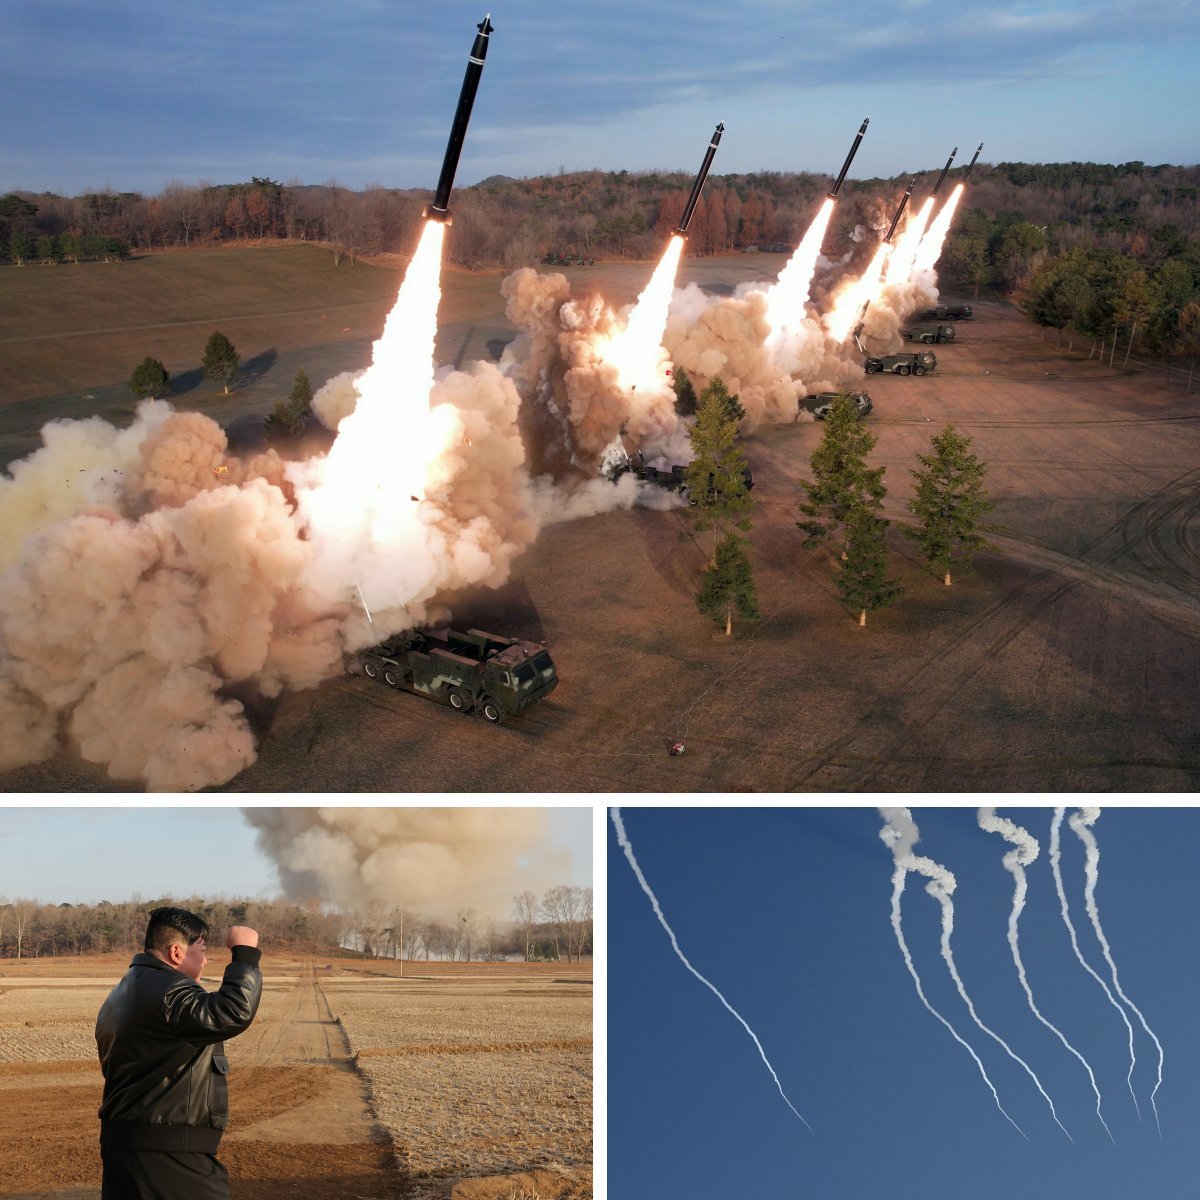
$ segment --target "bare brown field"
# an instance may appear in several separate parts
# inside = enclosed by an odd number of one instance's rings
[[[763,618],[725,639],[697,616],[691,596],[708,547],[690,535],[683,512],[624,511],[551,527],[519,561],[506,587],[454,599],[456,621],[548,643],[560,671],[559,689],[529,714],[497,729],[355,675],[259,704],[250,715],[260,738],[259,761],[225,787],[228,791],[557,792],[1192,791],[1200,784],[1200,738],[1193,716],[1200,698],[1200,521],[1200,402],[1146,367],[1123,374],[1055,347],[1007,304],[981,300],[955,343],[938,348],[939,370],[924,379],[872,376],[877,461],[887,467],[888,516],[904,520],[915,456],[947,419],[974,439],[1005,529],[972,576],[947,589],[924,569],[895,524],[888,536],[903,596],[861,630],[837,605],[834,565],[826,551],[805,551],[795,524],[798,487],[823,428],[811,423],[762,427],[744,443],[756,482],[752,546]],[[478,276],[469,297],[448,288],[442,307],[443,358],[448,330],[475,354],[505,328],[498,282]],[[13,791],[110,790],[116,785],[100,770],[66,753],[51,763],[10,773],[2,782]],[[743,278],[775,275],[783,256],[745,256],[684,262],[679,278],[725,293]],[[620,301],[632,299],[649,276],[649,264],[608,264],[567,273]],[[687,746],[681,758],[666,754],[676,738]]]
[[[591,1194],[591,965],[503,964],[403,964],[368,964],[267,958],[263,1002],[252,1030],[227,1044],[231,1065],[230,1124],[219,1154],[230,1170],[234,1196],[408,1200],[450,1196],[463,1200],[588,1200]],[[98,1106],[102,1088],[93,1035],[96,1010],[127,964],[125,956],[106,956],[68,965],[70,960],[41,960],[40,975],[17,963],[0,963],[0,1143],[6,1147],[0,1195],[92,1200],[99,1196]],[[207,987],[219,984],[220,964],[210,964]]]

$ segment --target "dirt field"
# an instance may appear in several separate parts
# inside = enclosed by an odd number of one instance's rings
[[[1200,400],[1146,367],[1123,375],[1056,348],[1006,304],[982,301],[954,344],[937,347],[939,369],[927,378],[871,377],[878,462],[887,465],[888,515],[903,520],[916,455],[947,419],[975,439],[1005,531],[973,576],[946,588],[923,569],[894,525],[889,540],[904,595],[861,630],[837,605],[833,565],[826,551],[804,551],[795,524],[798,487],[823,428],[809,423],[762,428],[745,443],[756,482],[753,549],[763,620],[726,639],[698,618],[691,595],[708,550],[689,536],[682,512],[627,511],[549,528],[521,560],[508,586],[455,602],[457,621],[549,642],[561,683],[549,701],[499,730],[357,676],[260,705],[251,716],[261,739],[258,762],[228,785],[228,791],[558,792],[865,791],[1193,791],[1200,783],[1198,577],[1200,573]],[[498,276],[462,295],[449,287],[442,304],[442,344],[477,354],[505,337]],[[8,774],[4,786],[21,791],[112,789],[103,772],[66,754],[56,762]],[[682,265],[680,277],[726,293],[739,279],[775,275],[782,256],[738,256]],[[645,264],[571,269],[619,301],[631,299],[649,275]],[[688,747],[683,757],[667,757],[677,737]]]
[[[591,1194],[591,966],[520,964],[406,964],[403,980],[395,963],[275,962],[267,959],[263,1002],[252,1030],[229,1043],[231,1121],[219,1155],[231,1172],[234,1196],[406,1200],[453,1196],[457,1200],[586,1200]],[[98,1107],[102,1086],[92,1029],[100,1003],[128,964],[124,956],[0,965],[0,1142],[5,1148],[0,1195],[90,1200],[99,1196]],[[205,986],[218,987],[221,967],[213,965]]]

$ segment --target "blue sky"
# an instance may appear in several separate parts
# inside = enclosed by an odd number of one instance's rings
[[[0,896],[35,898],[45,902],[125,901],[137,891],[145,900],[162,895],[226,895],[270,898],[280,893],[278,876],[268,857],[257,850],[254,833],[237,808],[218,807],[174,808],[0,808],[0,845],[3,851],[0,869]],[[549,843],[570,853],[574,874],[561,882],[591,885],[591,809],[548,809]]]
[[[868,0],[856,5],[767,0],[730,4],[610,0],[600,5],[491,0],[495,31],[460,169],[460,186],[497,173],[519,176],[579,169],[696,169],[715,122],[728,125],[714,171],[797,170],[835,173],[864,114],[873,121],[850,178],[938,168],[955,142],[967,154],[982,140],[985,160],[1195,162],[1196,53],[1200,40],[1200,9],[1190,0],[1034,0],[1018,3]],[[96,187],[159,192],[169,180],[228,182],[259,175],[314,184],[335,178],[347,186],[434,187],[475,26],[487,4],[404,0],[212,0],[200,6],[135,0],[9,0],[0,37],[0,94],[8,117],[0,134],[0,187],[75,193]]]
[[[1092,1064],[1116,1145],[1102,1131],[1085,1070],[1029,1012],[1005,938],[1013,881],[1002,865],[1003,839],[978,829],[974,809],[912,809],[923,838],[917,848],[957,874],[954,956],[979,1015],[1033,1067],[1076,1143],[1067,1142],[1026,1073],[972,1024],[939,955],[940,909],[911,876],[903,899],[903,926],[928,997],[980,1054],[1006,1108],[1031,1139],[1026,1142],[1001,1116],[969,1056],[920,1004],[890,927],[891,856],[877,836],[882,823],[874,809],[623,809],[629,839],[685,954],[724,994],[759,1036],[788,1096],[816,1131],[811,1134],[786,1107],[747,1034],[679,961],[609,829],[609,1194],[635,1200],[660,1197],[799,1196],[901,1200],[1008,1200],[1015,1195],[1192,1200],[1200,1172],[1200,1042],[1195,1027],[1200,964],[1196,951],[1198,810],[1125,807],[1105,810],[1095,827],[1101,854],[1097,902],[1125,992],[1140,1008],[1165,1048],[1164,1082],[1157,1098],[1164,1136],[1159,1139],[1147,1101],[1156,1079],[1157,1051],[1136,1020],[1134,1086],[1144,1114],[1140,1123],[1127,1087],[1128,1035],[1120,1018],[1075,958],[1061,917],[1047,855],[1051,809],[999,809],[1038,838],[1043,853],[1028,870],[1029,896],[1020,924],[1022,954],[1038,1006]],[[1070,909],[1086,959],[1108,979],[1084,906],[1083,848],[1064,824],[1062,865]]]

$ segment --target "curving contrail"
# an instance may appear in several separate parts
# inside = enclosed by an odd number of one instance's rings
[[[1008,923],[1008,939],[1014,962],[1031,1010],[1037,1019],[1056,1034],[1066,1049],[1080,1061],[1087,1073],[1096,1098],[1096,1115],[1115,1145],[1115,1140],[1101,1113],[1101,1096],[1094,1073],[1086,1059],[1067,1039],[1060,1029],[1046,1018],[1036,1005],[1019,950],[1018,935],[1018,922],[1024,907],[1027,891],[1027,881],[1024,868],[1036,860],[1040,851],[1039,843],[1026,829],[1005,818],[998,817],[993,807],[981,807],[978,811],[979,826],[986,831],[999,834],[1015,847],[1003,856],[1002,864],[1014,877],[1014,896]]]
[[[977,1053],[957,1032],[952,1025],[927,999],[903,934],[901,918],[901,899],[908,872],[914,870],[933,879],[945,879],[948,875],[951,891],[954,885],[953,876],[940,865],[925,857],[913,855],[912,848],[919,839],[919,834],[908,808],[879,808],[886,823],[879,836],[893,852],[894,864],[891,923],[907,967],[912,977],[919,997],[927,1010],[943,1024],[957,1042],[965,1048],[975,1062],[1001,1113],[1028,1142],[1028,1137],[1001,1105],[997,1091]]]
[[[1068,902],[1063,885],[1060,865],[1061,855],[1060,843],[1061,825],[1065,812],[1065,808],[1056,808],[1052,821],[1049,854],[1056,888],[1060,901],[1062,918],[1068,930],[1074,951],[1079,962],[1102,988],[1113,1007],[1117,1010],[1126,1026],[1128,1033],[1131,1062],[1127,1078],[1128,1086],[1140,1120],[1140,1110],[1132,1084],[1132,1077],[1136,1061],[1133,1028],[1124,1009],[1115,999],[1105,982],[1085,960],[1080,950],[1075,929],[1069,915]]]
[[[1086,876],[1085,899],[1087,910],[1107,963],[1110,968],[1114,986],[1121,999],[1137,1016],[1142,1026],[1154,1043],[1158,1052],[1158,1075],[1156,1085],[1150,1098],[1161,1138],[1161,1125],[1154,1097],[1162,1082],[1164,1055],[1162,1045],[1147,1023],[1142,1013],[1121,988],[1116,965],[1111,953],[1110,947],[1101,927],[1095,896],[1095,890],[1098,882],[1099,850],[1095,837],[1090,828],[1100,816],[1100,808],[1081,808],[1067,821],[1085,846],[1085,872]]]
[[[976,1025],[1002,1047],[1011,1058],[1022,1066],[1048,1104],[1055,1122],[1073,1144],[1073,1139],[1058,1117],[1053,1101],[1045,1090],[1036,1074],[1024,1059],[1015,1053],[1004,1039],[984,1023],[978,1015],[957,969],[951,947],[954,917],[952,895],[956,882],[952,873],[942,867],[942,872],[949,877],[949,885],[942,877],[932,877],[926,886],[926,890],[942,907],[941,952],[959,993]]]
[[[716,995],[723,1005],[738,1021],[753,1040],[763,1061],[770,1073],[782,1098],[791,1110],[812,1133],[812,1128],[786,1095],[775,1071],[768,1059],[760,1041],[748,1024],[710,981],[694,968],[682,951],[674,933],[666,920],[658,901],[639,866],[624,827],[619,808],[610,808],[610,815],[614,825],[619,843],[642,889],[650,900],[656,916],[666,932],[677,955],[689,971]]]

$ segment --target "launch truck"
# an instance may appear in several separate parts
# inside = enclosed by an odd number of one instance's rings
[[[921,376],[936,369],[937,361],[936,356],[931,350],[914,353],[902,353],[877,357],[868,357],[864,365],[867,374],[887,372],[903,375],[911,374]]]
[[[908,328],[903,331],[903,336],[906,341],[918,341],[927,345],[935,342],[943,344],[956,339],[956,328],[952,325],[940,325],[933,328],[927,327]]]
[[[941,305],[924,311],[918,319],[924,321],[969,320],[973,319],[973,311],[970,305],[963,305],[949,306]]]
[[[494,725],[544,699],[557,685],[557,672],[545,644],[508,638],[474,629],[462,633],[446,628],[427,631],[407,631],[361,653],[359,657],[363,673],[392,687],[413,692],[444,703],[461,712],[477,714]]]
[[[825,420],[829,415],[834,401],[840,393],[834,392],[825,392],[817,394],[811,394],[798,401],[798,410],[806,409],[813,414],[816,420]],[[873,410],[873,403],[868,393],[864,392],[846,392],[854,402],[859,418],[864,418]]]

